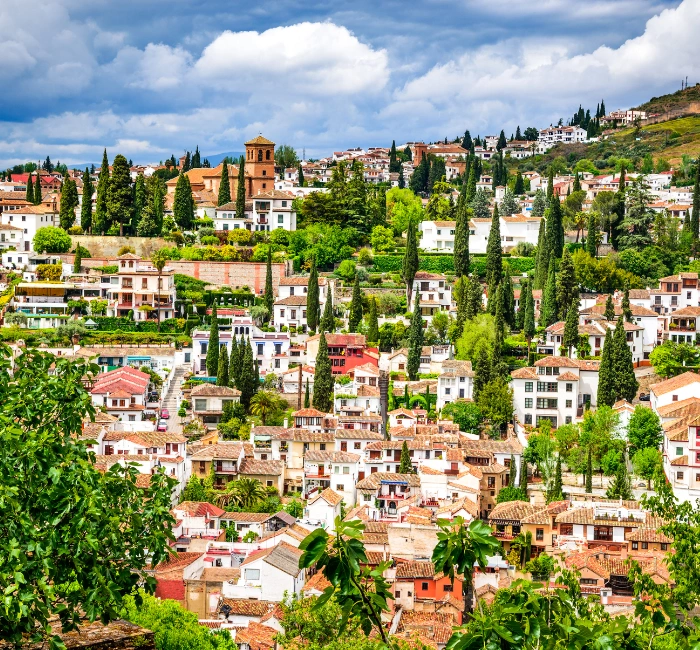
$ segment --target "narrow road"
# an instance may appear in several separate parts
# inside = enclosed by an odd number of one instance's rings
[[[167,392],[163,397],[161,404],[161,408],[165,408],[169,411],[170,417],[167,421],[168,425],[168,431],[180,433],[182,429],[180,423],[180,419],[177,414],[180,404],[181,387],[186,368],[180,365],[175,371]]]

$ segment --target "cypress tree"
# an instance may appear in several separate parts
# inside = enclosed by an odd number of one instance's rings
[[[133,208],[132,213],[131,226],[130,230],[133,235],[137,234],[138,225],[141,221],[144,215],[144,211],[147,207],[147,202],[148,200],[144,177],[142,174],[138,174],[134,186],[133,198],[132,202]]]
[[[554,481],[551,490],[548,490],[547,495],[547,501],[550,503],[554,501],[560,501],[564,499],[563,488],[562,473],[561,454],[557,453],[557,458]]]
[[[638,388],[638,382],[634,373],[633,356],[630,348],[627,343],[627,338],[622,315],[617,321],[613,338],[613,350],[612,361],[613,373],[615,384],[615,399],[624,399],[630,402],[634,399]]]
[[[26,188],[26,201],[31,202],[29,203],[34,203],[34,189],[31,172],[29,173]],[[39,180],[37,176],[37,181],[39,184]]]
[[[575,175],[572,190],[574,192],[581,191],[581,186],[578,172],[576,172]]]
[[[625,288],[621,305],[622,311],[622,315],[626,321],[632,323],[633,321],[633,317],[629,297],[629,289]]]
[[[531,341],[535,333],[535,320],[534,299],[531,286],[528,282],[526,301],[524,307],[525,311],[523,321],[523,333],[527,341],[528,349],[528,363],[529,365]],[[522,292],[521,295],[521,310],[523,306],[522,301]]]
[[[307,288],[307,326],[309,330],[315,332],[319,326],[320,312],[318,274],[315,259],[312,259],[311,267],[309,277]]]
[[[76,217],[75,210],[78,205],[78,197],[76,183],[70,178],[66,178],[61,188],[60,211],[60,227],[66,230],[73,226]]]
[[[591,211],[588,217],[588,224],[586,242],[586,252],[593,258],[597,257],[598,239],[597,221],[593,212]]]
[[[519,484],[520,489],[524,491],[527,495],[527,465],[523,454],[521,454]]]
[[[592,491],[592,475],[593,469],[591,448],[589,446],[587,454],[587,465],[585,481],[585,492],[590,494]]]
[[[82,260],[82,247],[79,245],[77,245],[74,259],[73,270],[74,273],[80,273]]]
[[[525,306],[526,304],[528,287],[529,283],[527,279],[524,279],[521,284],[519,303],[518,309],[515,315],[515,329],[522,331],[524,324]]]
[[[245,160],[244,156],[241,156],[239,162],[238,179],[236,197],[236,204],[235,213],[237,218],[241,219],[245,217],[245,201],[246,197],[245,182]]]
[[[418,247],[416,231],[416,226],[412,218],[408,226],[406,247],[402,265],[402,275],[403,279],[406,283],[407,297],[407,305],[412,303],[413,282],[419,266]]]
[[[408,447],[406,439],[404,440],[402,446],[399,469],[398,474],[408,474],[413,473],[413,467],[410,456]]]
[[[503,363],[502,354],[504,339],[505,320],[504,315],[504,285],[502,282],[497,288],[495,295],[495,303],[494,322],[495,338],[491,357],[492,371],[492,376],[505,376],[508,371],[507,365]]]
[[[248,347],[245,339],[243,335],[241,335],[238,347],[238,381],[237,388],[242,391],[245,380],[244,376],[250,369],[244,366],[246,351]]]
[[[398,161],[396,148],[395,141],[392,141],[392,144],[389,155],[389,172],[392,173],[398,172],[400,169],[401,163]]]
[[[268,318],[272,320],[274,313],[274,301],[272,275],[272,247],[268,246],[267,262],[266,267],[266,278],[264,296],[264,304],[268,311]]]
[[[37,171],[36,180],[34,186],[34,194],[33,203],[36,205],[41,205],[43,198],[42,194],[40,176]]]
[[[309,381],[307,377],[305,385],[304,407],[306,409],[310,408],[311,403],[310,402],[310,392]]]
[[[556,322],[558,313],[556,297],[556,281],[554,259],[550,259],[547,281],[543,293],[540,312],[540,327],[547,327]]]
[[[349,332],[356,332],[363,316],[362,299],[362,292],[360,288],[359,275],[356,273],[354,282],[348,322],[348,328]],[[419,294],[417,291],[417,297]]]
[[[423,321],[419,304],[420,298],[420,293],[416,292],[414,304],[414,308],[408,332],[407,372],[411,381],[416,381],[420,364],[420,360],[424,337],[423,326]]]
[[[305,181],[302,167],[301,162],[300,162],[298,166],[298,183],[299,187],[304,187],[305,185]]]
[[[516,196],[524,194],[524,180],[520,171],[518,171],[515,183],[513,192]]]
[[[700,235],[700,157],[696,162],[696,175],[693,194],[693,198],[691,220],[691,230],[694,242],[696,246]]]
[[[504,319],[509,328],[514,329],[516,325],[515,303],[514,292],[509,264],[504,264],[504,273],[503,280],[501,284],[503,287],[503,303]]]
[[[164,214],[164,201],[166,189],[164,183],[159,179],[151,182],[152,192],[152,204],[153,208],[152,217],[152,222],[154,226],[152,234],[160,235],[162,230]]]
[[[130,168],[127,160],[123,155],[119,154],[114,157],[107,199],[107,217],[109,222],[113,224],[118,222],[120,236],[124,235],[124,224],[129,222],[132,216],[133,198],[131,187],[131,183]]]
[[[616,194],[616,201],[613,210],[615,217],[614,221],[611,225],[610,230],[610,243],[616,251],[618,247],[618,240],[625,215],[626,197],[626,171],[624,167],[620,171],[618,192]]]
[[[497,287],[501,280],[503,275],[502,266],[502,254],[500,228],[500,222],[497,203],[494,207],[490,231],[487,244],[486,257],[486,278],[489,298],[488,307],[489,312],[493,314],[496,308],[491,299],[495,294]]]
[[[370,300],[370,308],[367,338],[369,342],[378,343],[379,339],[379,329],[377,311],[377,305],[376,298],[372,297]]]
[[[516,480],[517,476],[517,467],[515,461],[514,455],[512,453],[510,458],[509,473],[509,479],[508,486],[515,487]]]
[[[546,227],[546,241],[549,255],[555,258],[561,258],[563,253],[564,241],[564,234],[561,205],[558,197],[553,197],[550,206]]]
[[[466,198],[466,190],[460,193],[457,203],[454,245],[454,259],[455,273],[457,277],[466,276],[469,274],[469,216]],[[467,189],[463,185],[463,190]]]
[[[534,280],[534,289],[543,289],[546,281],[549,263],[549,252],[547,247],[546,232],[546,219],[541,219],[539,228],[538,241],[536,259],[536,266]]]
[[[256,390],[256,374],[255,363],[252,348],[248,340],[245,345],[243,361],[241,370],[240,387],[241,394],[240,399],[241,403],[247,411],[250,405],[250,401]]]
[[[189,180],[185,173],[180,173],[177,182],[173,202],[173,218],[181,231],[190,230],[194,227],[194,201]]]
[[[542,189],[538,188],[535,193],[533,204],[531,212],[531,216],[536,217],[543,217],[545,213],[546,207],[546,196]]]
[[[330,412],[332,407],[333,387],[334,384],[332,376],[331,362],[329,358],[325,333],[323,331],[320,336],[319,346],[315,368],[315,378],[313,398],[313,407],[318,410],[326,413]]]
[[[218,206],[224,205],[231,202],[231,192],[227,161],[223,160],[218,196]]]
[[[404,391],[404,399],[403,397],[404,408],[409,409],[410,399],[408,384],[405,384]]]
[[[232,339],[231,352],[229,362],[229,385],[238,389],[240,382],[240,371],[241,365],[240,361],[239,346],[238,342],[235,336]]]
[[[324,307],[324,311],[319,325],[320,331],[333,333],[335,330],[335,321],[333,311],[333,301],[331,288],[329,284],[327,292],[327,298]]]
[[[615,311],[611,293],[607,295],[605,306],[604,316],[607,321],[611,321],[615,320]]]
[[[571,358],[572,350],[578,343],[579,338],[578,329],[578,302],[575,303],[570,303],[566,316],[565,326],[563,338],[563,346],[567,348],[567,354]]]
[[[468,151],[472,149],[473,143],[470,134],[469,130],[466,130],[464,136],[462,140],[461,146]]]
[[[564,320],[571,304],[578,303],[579,297],[579,290],[576,278],[575,269],[570,251],[566,249],[563,254],[557,279],[557,287],[556,292],[559,311],[559,319]]]
[[[507,146],[507,143],[504,132],[505,131],[501,130],[497,144],[496,148],[499,152]]]
[[[483,343],[479,346],[474,367],[473,392],[473,399],[477,401],[481,390],[491,381],[492,375],[492,365],[487,343]]]
[[[623,451],[623,458],[618,468],[612,483],[606,491],[606,498],[611,499],[631,500],[633,497],[629,475],[626,462],[626,455]]]
[[[454,295],[457,311],[454,340],[458,339],[462,334],[467,318],[467,310],[468,302],[467,302],[469,287],[469,278],[463,276],[457,278],[454,287]]]
[[[398,181],[398,185],[399,189],[404,189],[405,187],[405,179],[403,171],[403,167],[400,163]]]
[[[202,167],[201,166],[201,156],[197,144],[194,154],[192,155],[191,164],[191,168],[193,169]]]
[[[616,402],[615,389],[615,381],[613,363],[614,349],[613,334],[608,327],[604,342],[599,369],[599,376],[597,396],[597,401],[598,407],[605,405],[611,406]]]
[[[554,195],[554,172],[552,167],[550,166],[548,177],[547,189],[546,194],[547,206],[551,208],[552,199]]]
[[[471,204],[474,199],[476,195],[476,185],[477,181],[476,176],[476,159],[473,159],[471,164],[468,170],[468,175],[466,182],[465,199],[467,204]],[[466,169],[465,172],[466,175]]]
[[[92,196],[94,192],[94,188],[88,168],[86,167],[82,177],[83,190],[82,197],[80,223],[84,233],[89,234],[92,229]]]
[[[254,378],[253,385],[253,390],[252,394],[255,395],[258,391],[260,387],[260,364],[254,357],[253,359]]]
[[[482,311],[483,301],[483,288],[476,275],[473,275],[470,280],[467,289],[467,301],[465,314],[467,319],[473,318]]]
[[[210,377],[216,377],[218,372],[220,351],[219,350],[219,327],[217,313],[217,306],[215,301],[212,307],[212,312],[210,320],[210,332],[209,343],[206,360],[206,366],[207,372]]]
[[[216,386],[229,386],[229,364],[228,349],[226,345],[220,347]]]

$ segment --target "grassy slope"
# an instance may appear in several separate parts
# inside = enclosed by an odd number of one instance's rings
[[[685,90],[662,96],[652,98],[647,102],[636,108],[643,110],[649,113],[663,113],[670,110],[679,109],[683,109],[688,103],[700,101],[700,83]]]
[[[633,150],[642,150],[651,152],[655,160],[660,157],[666,159],[672,164],[679,162],[684,154],[696,157],[700,154],[700,115],[671,120],[643,127],[639,136],[641,140],[636,141],[634,129],[628,129],[619,132],[610,138],[623,147]]]

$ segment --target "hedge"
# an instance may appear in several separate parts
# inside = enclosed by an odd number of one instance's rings
[[[454,255],[436,254],[420,254],[419,259],[419,270],[436,273],[454,273]],[[401,272],[403,257],[396,255],[375,255],[372,268],[374,272],[382,273]],[[507,262],[513,274],[523,274],[535,269],[535,259],[528,257],[512,257],[504,256],[504,262]],[[481,277],[485,276],[486,266],[486,256],[472,256],[469,270]]]
[[[152,320],[144,321],[134,321],[126,317],[115,317],[93,316],[92,319],[97,325],[96,331],[103,332],[149,332],[154,333],[158,332],[158,326],[157,322]],[[164,334],[169,333],[181,333],[185,332],[185,319],[172,318],[164,320],[161,324],[160,332]]]

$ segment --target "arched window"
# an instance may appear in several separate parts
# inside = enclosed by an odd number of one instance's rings
[[[267,150],[266,151],[266,160],[270,161],[270,157],[271,153],[269,149]]]
[[[261,162],[262,162],[263,158],[263,153],[261,149],[258,152],[258,161]]]

